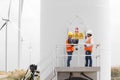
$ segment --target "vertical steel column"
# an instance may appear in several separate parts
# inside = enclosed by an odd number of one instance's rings
[[[18,68],[20,68],[20,59],[21,55],[20,57],[21,51],[20,47],[21,49],[21,0],[19,0],[19,7],[18,20]]]
[[[7,27],[7,23],[6,23],[5,36],[5,60],[6,58],[5,63],[5,71],[7,71],[7,61],[8,60],[7,57],[8,59],[7,55],[8,57],[7,50],[7,45],[8,47],[7,38],[7,34],[8,32]]]
[[[11,6],[11,1],[13,0],[10,0],[9,4],[8,13],[8,19],[2,19],[5,20],[6,25],[5,36],[5,60],[6,58],[5,63],[5,71],[7,71],[7,68],[8,64],[7,66],[8,54],[7,50],[8,46],[7,48],[8,44],[8,41],[7,43],[8,39],[7,37],[8,35],[8,27],[7,29],[8,25],[8,22],[10,18],[10,14]]]

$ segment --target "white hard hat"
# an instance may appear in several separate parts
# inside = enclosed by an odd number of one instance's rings
[[[93,34],[92,30],[89,30],[85,33],[88,34]]]

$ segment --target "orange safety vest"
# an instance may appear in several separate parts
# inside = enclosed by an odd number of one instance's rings
[[[66,51],[69,52],[73,52],[74,51],[74,47],[71,45],[70,44],[69,42],[68,44],[68,38],[66,41]]]
[[[85,52],[86,51],[88,51],[92,52],[93,45],[92,45],[88,47],[84,47]],[[91,38],[90,38],[84,43],[91,44]]]

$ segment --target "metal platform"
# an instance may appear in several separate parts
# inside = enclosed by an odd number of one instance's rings
[[[52,73],[44,80],[52,80],[52,78],[56,76],[56,79],[59,80],[63,80],[69,77],[69,73],[72,72],[76,78],[77,77],[79,76],[80,78],[80,72],[83,72],[94,79],[95,80],[99,80],[101,79],[97,79],[97,73],[100,72],[100,67],[55,67],[55,71],[56,75],[53,73]]]
[[[56,67],[55,70],[57,72],[96,72],[100,71],[100,67]]]

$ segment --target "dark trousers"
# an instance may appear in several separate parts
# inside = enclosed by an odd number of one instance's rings
[[[68,56],[67,61],[67,67],[70,67],[70,62],[72,59],[72,53],[74,52],[67,52]]]
[[[91,52],[89,51],[84,52],[86,53],[85,60],[85,66],[87,67],[89,67],[87,66],[92,67],[92,59]],[[90,55],[90,56],[89,57],[89,55]]]

